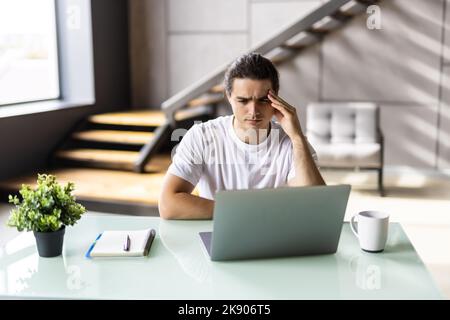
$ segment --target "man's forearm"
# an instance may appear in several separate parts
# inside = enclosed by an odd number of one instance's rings
[[[308,143],[302,134],[301,136],[295,139],[292,139],[293,153],[293,158],[295,170],[295,176],[289,183],[290,186],[302,186],[321,185],[325,185],[325,182],[322,177],[316,165],[308,147]]]
[[[173,194],[169,195],[169,199],[165,198],[165,205],[159,209],[163,211],[162,216],[167,219],[211,219],[213,214],[214,205],[214,201],[190,194],[183,192]]]

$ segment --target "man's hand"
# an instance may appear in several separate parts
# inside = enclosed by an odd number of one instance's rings
[[[313,159],[309,149],[308,144],[302,133],[300,123],[297,114],[296,109],[281,98],[276,95],[272,90],[269,90],[268,98],[270,99],[272,107],[275,108],[275,116],[283,129],[291,140],[293,148],[293,157],[295,169],[295,177],[288,181],[288,186],[326,185]]]
[[[270,99],[272,107],[276,109],[275,112],[275,116],[277,120],[280,124],[283,129],[292,141],[302,138],[302,133],[299,120],[297,115],[296,108],[292,106],[278,96],[271,90],[269,90],[268,97]]]

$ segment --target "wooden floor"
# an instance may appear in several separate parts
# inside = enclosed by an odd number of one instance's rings
[[[142,174],[126,171],[85,168],[60,168],[50,169],[38,173],[47,173],[55,175],[60,183],[64,184],[70,181],[75,183],[75,189],[74,194],[81,200],[131,203],[152,206],[157,206],[157,202],[161,188],[164,176],[171,162],[170,155],[158,156],[147,165],[149,173]],[[20,189],[21,184],[28,184],[35,186],[38,172],[31,174],[16,178],[0,181],[0,189],[9,192]]]

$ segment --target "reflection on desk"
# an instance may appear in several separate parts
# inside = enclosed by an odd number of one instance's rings
[[[159,234],[161,241],[164,246],[174,257],[185,273],[200,283],[209,282],[211,281],[211,261],[206,256],[199,239],[195,239],[195,236],[192,231],[192,226],[183,222],[166,220],[161,220],[159,226]],[[205,225],[205,229],[210,229],[210,224],[208,221]]]
[[[32,233],[20,233],[15,237],[0,244],[0,297],[135,299],[439,299],[441,296],[424,266],[399,224],[391,224],[387,245],[384,253],[370,254],[361,250],[348,225],[344,224],[337,254],[328,255],[237,261],[211,262],[197,233],[212,230],[212,221],[163,221],[155,217],[104,216],[91,214],[82,218],[77,225],[67,228],[62,256],[54,258],[39,258]],[[84,258],[84,254],[97,234],[103,230],[137,230],[146,227],[158,230],[149,257],[133,258],[116,258],[96,260]]]
[[[7,279],[0,288],[2,292],[6,291],[12,295],[34,296],[41,291],[46,291],[51,296],[57,296],[62,294],[73,295],[85,285],[81,279],[80,275],[81,269],[75,265],[67,265],[65,257],[47,258],[40,257],[36,251],[35,244],[35,240],[32,233],[20,233],[17,237],[9,241],[3,249],[0,266],[0,278],[3,274]]]
[[[342,289],[341,294],[343,299],[441,299],[442,297],[426,269],[400,225],[396,223],[390,223],[388,239],[384,252],[379,253],[369,253],[360,249],[355,237],[348,230],[350,225],[344,224],[338,249],[339,265]]]
[[[255,296],[264,299],[289,299],[294,292],[298,299],[325,299],[339,296],[339,281],[336,257],[332,255],[326,255],[303,258],[293,257],[285,258],[238,261],[212,262],[203,246],[198,233],[192,233],[192,227],[184,221],[160,221],[160,231],[161,241],[167,250],[171,252],[185,273],[200,282],[209,284],[212,290],[231,297],[235,296],[241,299],[250,299]],[[311,276],[311,270],[318,265],[323,266]],[[202,231],[211,231],[210,223],[208,223]]]

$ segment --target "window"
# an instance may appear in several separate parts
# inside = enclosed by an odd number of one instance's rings
[[[0,0],[0,105],[58,98],[59,93],[57,46],[55,11],[55,0]]]

